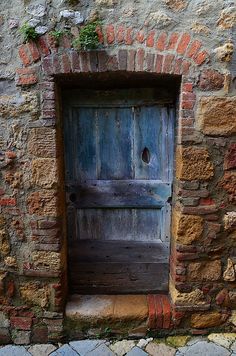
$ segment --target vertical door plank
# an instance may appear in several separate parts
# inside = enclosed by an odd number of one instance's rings
[[[132,146],[132,127],[131,108],[101,108],[97,109],[98,115],[98,124],[100,167],[100,171],[98,174],[98,179],[127,179],[132,178],[132,160],[131,156]]]
[[[162,130],[162,125],[160,112],[160,108],[157,106],[149,106],[147,107],[144,106],[135,108],[134,127],[134,157],[135,175],[135,179],[161,179],[161,163],[162,157],[161,152]],[[142,153],[145,148],[147,148],[149,153],[150,158],[150,162],[147,163],[142,160]]]
[[[70,159],[75,167],[75,173],[77,182],[82,181],[86,179],[97,179],[97,171],[96,167],[97,163],[96,150],[96,110],[93,108],[73,108],[73,125],[70,130],[74,138],[70,144],[75,146],[73,153],[73,155]]]

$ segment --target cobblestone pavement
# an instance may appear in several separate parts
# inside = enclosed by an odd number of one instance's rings
[[[155,339],[151,338],[136,340],[122,340],[118,341],[98,340],[88,340],[73,341],[66,344],[52,345],[54,344],[42,344],[23,346],[9,345],[0,347],[0,356],[46,356],[50,355],[55,356],[114,356],[121,356],[125,355],[130,356],[145,356],[149,355],[154,356],[230,356],[228,355],[236,356],[236,333],[226,333],[218,334],[214,333],[204,337],[176,336],[171,336],[164,339]]]

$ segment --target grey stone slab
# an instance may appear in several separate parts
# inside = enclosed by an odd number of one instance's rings
[[[75,351],[79,353],[80,356],[84,356],[88,354],[88,352],[90,352],[97,348],[100,345],[106,342],[104,341],[106,340],[82,340],[78,341],[73,341],[69,343],[69,344]]]
[[[110,344],[110,348],[116,355],[121,356],[125,355],[127,353],[135,346],[135,342],[132,340],[120,340],[122,341],[118,341],[111,345]]]
[[[9,345],[2,347],[0,350],[0,356],[31,356],[31,354],[22,346],[18,346]]]
[[[211,342],[203,341],[199,341],[193,344],[194,345],[182,347],[178,349],[178,353],[176,353],[176,356],[184,355],[185,356],[201,356],[205,355],[210,356],[228,356],[230,355],[230,351],[223,347],[219,345],[217,345]]]
[[[50,344],[36,344],[34,345],[33,345],[28,348],[28,353],[29,351],[32,356],[47,356],[52,353],[52,352],[56,350],[56,347],[54,345]]]
[[[147,345],[146,350],[150,356],[164,356],[162,355],[169,356],[174,356],[176,352],[176,349],[167,345],[163,343],[157,344],[152,342]]]
[[[115,356],[115,355],[104,343],[102,344],[92,351],[86,354],[86,356]]]
[[[148,353],[147,353],[138,347],[136,345],[132,350],[127,353],[126,356],[148,356]]]
[[[52,356],[78,356],[78,353],[71,348],[68,344],[66,344],[64,345],[49,355]]]
[[[236,353],[236,341],[234,342],[233,343],[230,348],[232,351]]]

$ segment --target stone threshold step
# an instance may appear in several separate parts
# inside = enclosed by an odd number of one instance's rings
[[[85,326],[98,327],[106,325],[110,327],[118,325],[125,325],[128,329],[132,324],[132,328],[135,326],[141,326],[147,329],[169,329],[171,326],[171,308],[168,296],[164,295],[71,295],[68,300],[65,313],[66,319],[83,328]]]

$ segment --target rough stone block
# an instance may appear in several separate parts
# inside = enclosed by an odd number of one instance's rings
[[[213,311],[215,312],[211,312],[197,313],[192,315],[191,318],[191,326],[198,329],[214,327],[221,325],[224,321],[224,319],[221,313],[217,311]]]
[[[30,214],[35,214],[40,216],[42,215],[55,217],[58,214],[57,199],[54,191],[46,190],[44,191],[34,192],[28,196],[27,202],[28,204],[28,210]]]
[[[57,157],[56,156],[56,135],[55,130],[50,128],[41,127],[39,128],[35,128],[31,129],[29,133],[28,144],[28,149],[29,153],[38,157],[51,158]]]
[[[173,235],[178,243],[185,244],[191,244],[191,243],[200,239],[203,231],[203,225],[204,221],[202,220],[204,219],[199,216],[193,215],[186,215],[179,213],[181,212],[174,211],[173,218]]]
[[[224,85],[224,75],[223,75],[217,71],[210,69],[206,70],[205,70],[201,73],[198,85],[200,89],[204,91],[217,90],[221,89]]]
[[[44,269],[52,271],[59,271],[60,269],[61,263],[60,258],[60,254],[56,252],[40,251],[35,251],[33,252],[32,253],[32,260],[36,269]]]
[[[220,279],[221,277],[221,261],[219,260],[213,260],[215,261],[194,262],[193,262],[188,265],[187,272],[188,280],[191,281],[216,281]]]
[[[212,135],[227,136],[236,133],[236,96],[232,97],[225,98],[221,97],[202,97],[199,104],[197,115],[197,123],[199,128],[204,134],[208,135]]]
[[[40,286],[39,283],[35,282],[30,282],[32,283],[26,283],[20,286],[20,293],[22,298],[27,302],[34,305],[37,305],[43,308],[47,306],[49,301],[49,295],[50,295],[48,286],[47,285],[43,286]]]
[[[176,157],[176,175],[177,179],[189,181],[194,180],[208,180],[212,178],[214,174],[213,164],[210,160],[208,151],[206,149],[192,146],[187,147],[178,147]]]
[[[51,188],[56,187],[57,183],[57,163],[55,159],[47,158],[39,158],[32,161],[32,175],[31,182],[34,184],[39,186],[43,188]]]

